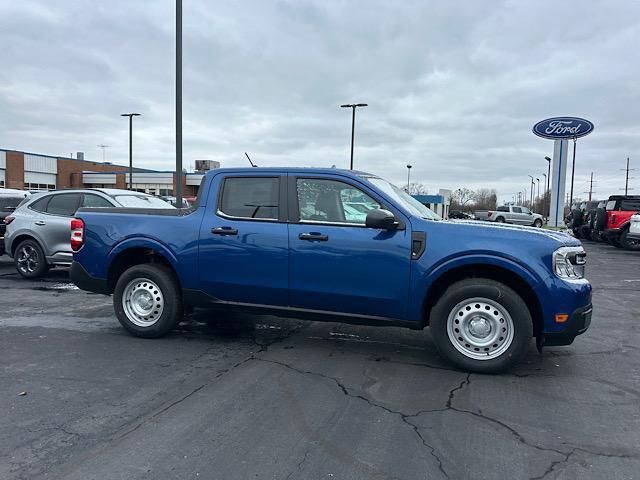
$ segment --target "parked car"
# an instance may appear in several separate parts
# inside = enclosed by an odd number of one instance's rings
[[[631,250],[640,250],[640,243],[629,236],[630,220],[635,213],[640,210],[640,195],[630,196],[618,195],[610,196],[606,205],[607,217],[607,223],[605,228],[604,235],[611,244],[619,248],[625,248]]]
[[[592,210],[589,215],[589,221],[590,233],[589,238],[594,241],[605,242],[604,231],[606,227],[607,219],[606,205],[607,201],[600,201],[595,209]]]
[[[448,217],[450,219],[475,219],[475,216],[466,212],[455,210],[449,212]]]
[[[29,192],[21,190],[0,188],[0,256],[5,254],[5,238],[6,225],[4,221],[6,217],[10,215],[21,202],[31,194]]]
[[[590,215],[591,211],[597,208],[599,201],[586,201],[576,204],[572,210],[569,217],[568,226],[572,231],[576,238],[581,238],[590,239],[591,234]]]
[[[504,205],[496,208],[496,210],[478,210],[474,212],[475,217],[480,220],[491,221],[498,223],[507,223],[532,226],[538,227],[542,227],[543,223],[543,217],[539,214],[533,213],[527,208],[523,206],[509,205]]]
[[[18,271],[23,277],[34,278],[43,275],[51,266],[70,266],[72,259],[72,252],[69,242],[71,220],[78,208],[85,207],[101,208],[112,207],[125,207],[164,209],[174,209],[171,205],[159,199],[147,194],[115,189],[70,189],[34,194],[5,218],[7,229],[5,240],[7,253],[13,258]]]
[[[445,221],[405,192],[373,174],[333,169],[302,169],[250,168],[242,169],[216,169],[205,174],[198,207],[188,210],[80,209],[72,221],[71,244],[75,253],[70,276],[79,288],[113,296],[115,313],[122,326],[134,336],[150,338],[163,336],[178,324],[186,307],[209,307],[220,312],[230,309],[310,319],[408,327],[414,329],[430,328],[436,345],[443,356],[462,369],[483,372],[500,372],[522,358],[535,335],[538,345],[567,345],[588,328],[591,320],[591,286],[584,277],[585,253],[579,241],[564,233],[513,226],[508,228],[487,223]],[[345,207],[357,194],[371,207],[363,220],[349,219]]]
[[[630,219],[630,225],[628,235],[628,239],[635,241],[640,241],[640,211],[633,215]]]
[[[177,208],[178,208],[178,206],[177,197],[173,196],[160,196],[159,198]],[[191,207],[191,205],[190,201],[183,197],[182,202],[182,208],[187,208]]]

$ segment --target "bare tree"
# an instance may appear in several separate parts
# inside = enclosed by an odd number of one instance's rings
[[[455,210],[470,210],[472,201],[473,201],[476,193],[472,190],[465,187],[456,189],[452,194],[450,200],[450,211]]]
[[[491,210],[497,208],[497,195],[495,189],[482,188],[476,191],[473,199],[475,205],[475,209],[482,210]]]
[[[428,194],[428,192],[427,188],[424,184],[417,182],[413,182],[409,184],[408,193],[411,195],[424,195]],[[407,187],[405,186],[404,190],[407,191]]]

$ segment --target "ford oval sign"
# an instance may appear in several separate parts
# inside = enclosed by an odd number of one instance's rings
[[[592,132],[594,128],[594,124],[585,119],[574,117],[556,117],[543,120],[535,124],[533,128],[533,133],[538,136],[551,139],[568,139],[582,137]]]

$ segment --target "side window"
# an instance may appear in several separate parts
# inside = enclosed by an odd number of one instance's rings
[[[381,208],[377,202],[357,188],[339,181],[320,179],[297,179],[297,192],[300,220],[315,221],[335,223],[365,224],[366,216],[370,210]]]
[[[499,206],[496,210],[496,211],[505,212],[509,212],[509,207],[507,206]]]
[[[28,208],[40,212],[46,212],[47,205],[49,201],[51,198],[50,194],[49,196],[45,196],[37,200],[31,204]]]
[[[522,209],[519,207],[512,207],[512,212],[515,213],[522,213]]]
[[[84,194],[82,200],[81,207],[94,208],[109,208],[113,206],[109,201],[97,195],[91,194]]]
[[[521,209],[521,213],[528,214],[530,213],[530,210],[528,208],[522,207]]]
[[[640,210],[640,199],[637,200],[633,199],[626,199],[619,202],[621,203],[620,210],[625,211],[635,211]]]
[[[278,219],[279,215],[279,178],[275,177],[228,177],[224,181],[221,199],[220,200],[219,211],[224,214],[235,217],[267,219]]]
[[[78,208],[80,199],[80,194],[61,194],[52,196],[47,206],[46,212],[53,215],[68,216],[73,216]]]

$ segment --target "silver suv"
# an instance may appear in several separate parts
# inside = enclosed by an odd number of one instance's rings
[[[6,252],[12,257],[19,273],[25,278],[33,278],[43,275],[51,266],[70,266],[72,259],[72,253],[70,245],[70,229],[71,219],[79,208],[110,208],[127,207],[161,209],[174,207],[164,201],[150,195],[126,190],[108,189],[73,189],[34,194],[5,219],[7,229],[5,239]]]

